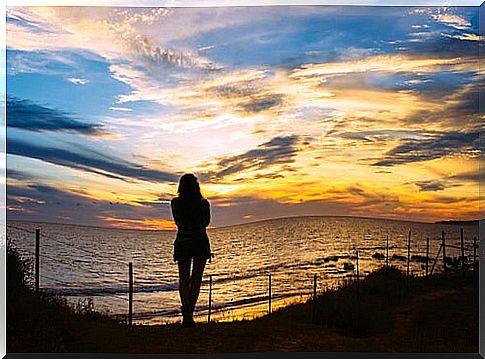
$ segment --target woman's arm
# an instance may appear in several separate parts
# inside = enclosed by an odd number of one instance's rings
[[[177,228],[180,224],[179,217],[177,209],[177,207],[175,199],[172,199],[171,204],[171,210],[174,221],[177,226]]]
[[[206,227],[210,224],[211,218],[210,209],[210,205],[208,201],[206,200],[204,200],[203,205],[203,223],[204,227]]]

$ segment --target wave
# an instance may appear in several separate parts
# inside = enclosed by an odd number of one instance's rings
[[[312,269],[318,268],[324,265],[327,274],[336,274],[345,273],[346,271],[337,270],[336,263],[344,259],[354,259],[355,257],[347,255],[332,255],[298,263],[284,263],[279,265],[260,268],[256,268],[245,273],[231,275],[229,274],[213,274],[213,286],[252,279],[260,277],[266,277],[271,273],[273,277],[280,275],[284,275],[294,278],[291,280],[299,280],[300,277],[298,272],[305,272]],[[128,294],[128,285],[119,285],[121,286],[72,287],[46,287],[40,288],[44,293],[63,296],[72,296],[76,297],[89,296],[108,296],[114,294]],[[154,285],[136,286],[132,289],[134,293],[170,292],[178,290],[178,281],[160,285]],[[206,277],[202,282],[202,286],[207,286],[210,280]]]
[[[62,287],[64,288],[46,287],[42,288],[42,292],[49,294],[67,296],[106,296],[112,294],[125,294],[129,292],[127,286],[121,286],[105,287],[101,286],[99,287]],[[146,286],[136,287],[133,288],[133,293],[167,292],[178,290],[178,283],[169,283],[169,284]]]

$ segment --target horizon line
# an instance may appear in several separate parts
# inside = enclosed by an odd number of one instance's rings
[[[219,226],[215,227],[209,227],[206,229],[218,229],[241,226],[253,224],[262,222],[275,220],[299,218],[322,217],[347,218],[369,219],[380,220],[385,220],[403,222],[407,222],[425,224],[438,224],[442,222],[479,222],[485,218],[481,218],[468,220],[464,219],[441,220],[430,222],[407,219],[400,219],[384,217],[354,216],[356,215],[291,215],[289,216],[273,217],[245,222]],[[138,231],[147,231],[151,232],[166,231],[177,231],[177,228],[169,229],[154,229],[126,228],[95,225],[85,224],[69,223],[42,221],[38,221],[14,219],[6,219],[6,227],[8,227],[8,222],[23,222],[36,223],[60,225],[66,225],[115,230]]]

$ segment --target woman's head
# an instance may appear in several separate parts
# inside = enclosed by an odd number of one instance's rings
[[[202,199],[203,197],[201,193],[199,184],[197,179],[194,174],[184,174],[180,179],[178,189],[178,194],[179,198],[189,200]]]

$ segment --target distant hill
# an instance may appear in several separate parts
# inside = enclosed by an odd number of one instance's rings
[[[478,225],[480,220],[462,220],[464,221],[456,220],[449,220],[447,221],[438,221],[434,223],[439,224],[443,224],[460,225]]]

